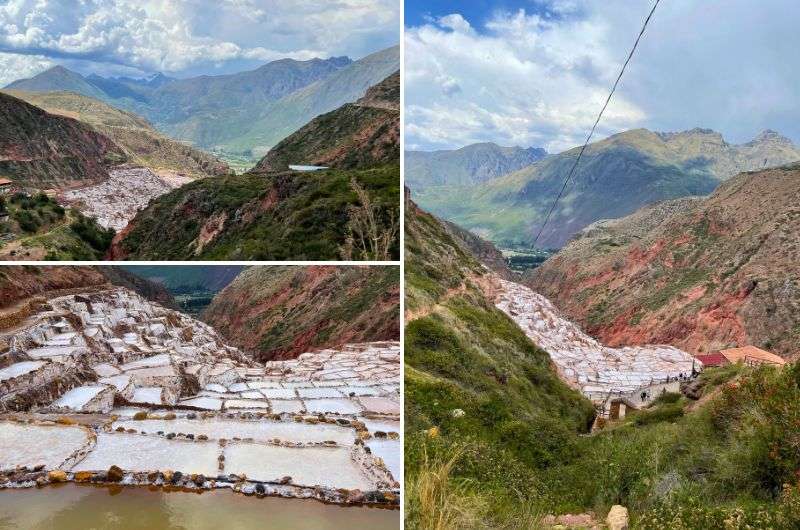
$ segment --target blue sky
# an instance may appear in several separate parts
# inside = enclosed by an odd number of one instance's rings
[[[516,11],[520,9],[525,9],[531,14],[536,13],[543,14],[547,12],[546,5],[528,0],[471,0],[456,2],[449,0],[406,0],[405,5],[405,25],[410,26],[419,26],[429,21],[431,17],[438,18],[456,12],[460,14],[474,27],[481,27],[491,16],[495,11]]]
[[[158,71],[177,77],[234,72],[253,68],[270,61],[287,57],[302,60],[313,58],[346,55],[356,59],[400,42],[400,8],[398,0],[14,0],[2,0],[0,4],[0,86],[20,77],[29,77],[57,63],[86,74],[143,76]]]
[[[653,0],[483,0],[460,2],[410,0],[406,2],[405,63],[405,148],[427,150],[458,147],[488,140],[504,145],[540,146],[556,152],[581,143],[594,120]],[[774,129],[800,144],[800,106],[797,95],[800,84],[800,34],[797,30],[800,3],[795,0],[670,0],[662,2],[598,129],[597,138],[642,126],[657,131],[677,131],[700,127],[717,130],[731,143],[746,143],[764,129]]]

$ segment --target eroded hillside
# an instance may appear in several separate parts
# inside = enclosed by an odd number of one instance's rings
[[[126,155],[112,140],[91,128],[73,119],[54,115],[7,94],[0,94],[0,173],[11,179],[20,186],[41,189],[55,188],[62,189],[102,182],[108,178],[108,171],[111,166],[126,161]]]
[[[317,349],[338,347],[346,343],[391,340],[399,340],[399,299],[400,295],[399,270],[395,267],[252,267],[239,274],[236,279],[217,295],[202,317],[242,350],[252,353],[257,360],[291,359],[303,352]]]
[[[652,342],[673,344],[694,353],[705,353],[732,346],[756,345],[789,358],[797,358],[800,333],[800,208],[796,200],[800,193],[800,167],[796,165],[739,175],[722,184],[709,198],[656,204],[620,220],[595,224],[532,273],[526,284],[548,297],[569,316],[582,324],[589,333],[612,345]]]
[[[160,134],[144,119],[132,113],[118,109],[101,101],[70,92],[27,92],[12,90],[9,94],[24,100],[51,113],[76,119],[89,125],[110,138],[122,149],[131,162],[167,174],[172,172],[193,177],[218,176],[229,174],[231,170],[227,165],[209,154],[198,150]]]

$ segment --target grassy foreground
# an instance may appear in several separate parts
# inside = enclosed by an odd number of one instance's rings
[[[695,404],[678,395],[667,396],[647,410],[639,412],[593,436],[572,436],[563,447],[562,462],[528,462],[491,456],[507,444],[499,442],[487,453],[479,440],[424,432],[406,432],[413,448],[406,456],[407,508],[411,528],[536,528],[541,514],[593,512],[602,518],[612,504],[621,504],[630,508],[632,528],[651,529],[773,528],[786,530],[800,526],[800,367],[791,364],[785,368],[708,370],[704,377],[703,401]],[[476,459],[493,470],[490,476],[474,472]],[[520,475],[536,488],[520,490]],[[539,431],[539,437],[550,437],[550,433]]]

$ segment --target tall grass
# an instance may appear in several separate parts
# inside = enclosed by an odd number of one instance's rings
[[[465,501],[468,495],[465,481],[458,481],[450,475],[462,453],[461,449],[456,449],[447,459],[431,459],[427,451],[423,451],[423,457],[416,472],[406,482],[406,528],[415,528],[419,530],[446,530],[477,527],[476,504],[468,505]]]
[[[422,453],[422,458],[415,470],[406,480],[405,511],[405,528],[419,530],[456,530],[483,529],[534,530],[542,528],[542,515],[536,508],[523,502],[502,502],[502,508],[487,497],[485,493],[479,493],[474,487],[473,480],[456,478],[453,474],[454,468],[464,454],[463,448],[456,448],[445,458],[431,458],[425,449]]]

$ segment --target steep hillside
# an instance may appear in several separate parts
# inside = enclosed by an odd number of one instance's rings
[[[547,354],[532,344],[517,326],[488,300],[480,286],[488,270],[434,217],[422,211],[409,201],[406,210],[406,317],[405,340],[406,515],[408,528],[439,515],[421,498],[423,484],[448,490],[438,466],[454,457],[457,462],[450,472],[456,482],[466,484],[448,501],[457,512],[464,503],[476,511],[525,513],[524,505],[545,494],[536,476],[538,471],[571,459],[577,433],[586,430],[594,414],[591,404],[559,380]]]
[[[97,223],[95,219],[86,217],[76,209],[65,209],[54,199],[42,193],[38,193],[32,196],[21,193],[15,193],[9,197],[0,196],[0,214],[3,214],[0,223],[0,259],[13,261],[20,260],[32,261],[49,260],[61,260],[72,261],[101,259],[109,248],[115,231],[105,229]]]
[[[687,394],[664,393],[648,407],[630,412],[623,420],[601,421],[590,436],[580,435],[584,421],[592,416],[591,407],[558,380],[545,354],[520,335],[520,328],[485,299],[491,292],[486,270],[435,219],[408,201],[406,228],[406,270],[407,318],[405,341],[405,528],[599,528],[613,504],[627,507],[631,529],[796,528],[800,522],[800,485],[796,472],[799,465],[796,422],[800,414],[800,372],[797,366],[751,368],[740,365],[708,369],[681,389]],[[693,208],[690,200],[660,207],[662,214]],[[732,194],[744,183],[738,176],[722,186]],[[640,215],[644,226],[657,226],[653,212]],[[534,318],[528,322],[537,330],[541,322]],[[764,203],[776,198],[764,193]],[[764,188],[772,184],[761,178]],[[565,340],[573,336],[565,329]]]
[[[726,347],[753,344],[792,359],[800,357],[800,256],[800,164],[739,175],[725,182],[707,199],[687,199],[654,205],[620,220],[598,223],[588,228],[561,251],[532,272],[527,284],[547,297],[592,334],[610,345],[653,343],[669,343],[695,353],[705,353]]]
[[[398,267],[290,267],[252,267],[242,272],[236,279],[217,295],[203,314],[203,318],[238,347],[250,353],[259,361],[296,358],[299,354],[316,349],[333,348],[347,343],[392,340],[400,340],[399,304],[400,288]]]
[[[800,159],[800,151],[788,140],[769,130],[745,145],[727,144],[718,133],[703,129],[677,133],[656,133],[641,129],[618,134],[592,144],[587,148],[580,165],[538,243],[541,248],[560,248],[576,233],[596,220],[623,217],[643,206],[662,200],[710,193],[723,181],[738,172],[789,163]],[[497,243],[510,246],[531,244],[545,216],[575,161],[579,147],[534,163],[525,168],[474,187],[431,187],[415,192],[414,197],[424,207]]]
[[[208,154],[171,139],[157,132],[146,120],[129,112],[120,110],[98,100],[70,92],[24,92],[13,90],[7,93],[45,110],[49,113],[73,118],[89,125],[99,132],[113,140],[125,153],[130,161],[157,171],[164,170],[194,177],[221,176],[231,172],[227,165]]]
[[[289,165],[315,165],[342,169],[367,168],[392,163],[399,164],[400,78],[399,70],[368,90],[365,96],[354,103],[348,103],[334,111],[317,117],[274,147],[256,166],[256,170],[269,171],[284,171],[289,169]]]
[[[352,63],[321,80],[289,94],[247,116],[242,124],[243,128],[239,135],[220,143],[228,152],[250,152],[252,156],[261,157],[272,147],[317,116],[330,112],[347,103],[353,102],[361,98],[370,87],[377,84],[399,70],[399,47],[395,46],[372,54]]]
[[[0,269],[0,307],[7,308],[24,299],[56,290],[102,285],[108,281],[105,275],[97,269],[90,267],[67,266],[51,267],[17,266],[5,266]]]
[[[95,268],[104,275],[110,283],[127,288],[137,293],[144,298],[171,309],[178,309],[178,306],[172,294],[161,284],[117,266],[100,266]]]
[[[112,140],[76,120],[50,114],[17,98],[0,93],[0,175],[10,178],[21,186],[43,189],[52,188],[62,189],[100,182],[108,178],[108,167],[126,160],[125,154]]]
[[[429,152],[421,151],[405,151],[406,175],[406,184],[415,191],[430,186],[455,185],[475,185],[526,167],[547,156],[547,152],[541,148],[502,147],[492,143],[478,143],[454,150],[442,150]]]
[[[377,256],[397,257],[399,253],[396,235],[399,205],[399,167],[387,166],[382,168],[356,171],[332,170],[270,174],[255,171],[241,176],[219,177],[198,180],[153,200],[147,208],[140,212],[116,238],[110,255],[113,259],[282,260],[322,260],[339,259],[347,250],[356,259],[368,259],[376,253],[358,251],[361,242],[369,243],[376,237],[385,243]],[[360,232],[367,212],[377,220],[374,229]]]

